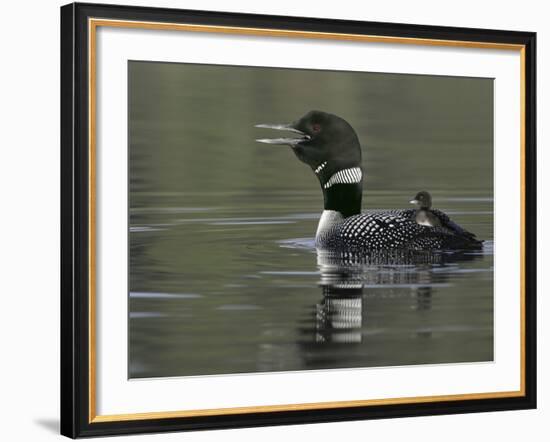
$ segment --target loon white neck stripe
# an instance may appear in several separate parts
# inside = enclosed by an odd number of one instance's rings
[[[317,167],[314,172],[316,173],[314,174],[317,174],[322,171],[327,164],[326,160],[325,162],[324,162]]]
[[[340,184],[347,183],[345,184],[357,183],[361,181],[362,177],[362,170],[358,167],[346,169],[339,171],[330,177],[330,179],[324,184],[323,188],[326,189],[330,188],[333,184]]]

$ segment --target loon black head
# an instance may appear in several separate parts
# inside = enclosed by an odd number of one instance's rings
[[[425,210],[430,209],[432,205],[432,201],[430,193],[426,191],[421,191],[416,194],[416,195],[413,200],[410,201],[410,203],[419,206],[420,209]]]
[[[297,137],[290,138],[258,139],[262,143],[290,146],[299,160],[309,165],[319,180],[323,191],[325,210],[331,210],[338,211],[345,217],[360,213],[361,209],[362,187],[363,176],[361,166],[361,148],[356,133],[349,123],[335,115],[320,111],[310,111],[295,122],[287,124],[260,124],[255,127],[289,131],[297,133]]]

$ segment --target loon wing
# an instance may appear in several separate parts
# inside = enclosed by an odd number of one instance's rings
[[[473,234],[464,230],[465,234],[463,234],[447,226],[443,226],[429,227],[425,227],[425,230],[416,237],[409,243],[409,247],[415,249],[429,249],[434,247],[444,249],[477,249],[481,248],[482,242],[476,238]],[[451,221],[451,223],[459,227],[460,227]]]
[[[459,225],[450,219],[448,215],[441,211],[437,209],[431,209],[431,211],[440,221],[443,226],[454,232],[459,235],[466,237],[472,240],[478,240],[475,234],[463,228]]]

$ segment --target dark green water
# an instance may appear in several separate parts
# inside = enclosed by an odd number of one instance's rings
[[[228,67],[136,62],[129,62],[130,215],[129,377],[149,377],[482,361],[493,360],[493,191],[492,158],[493,80],[463,78]],[[466,255],[436,255],[419,262],[397,259],[359,264],[345,263],[318,256],[312,243],[323,200],[314,174],[295,158],[289,148],[261,145],[253,139],[273,135],[252,125],[293,121],[312,108],[342,115],[356,130],[363,147],[365,172],[364,209],[405,207],[418,190],[430,190],[435,206],[486,241],[483,252]]]

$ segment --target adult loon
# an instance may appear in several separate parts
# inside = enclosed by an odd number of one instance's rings
[[[427,226],[418,224],[413,218],[416,209],[371,211],[361,214],[363,175],[361,164],[361,147],[357,136],[350,124],[338,116],[320,111],[310,111],[297,121],[287,124],[259,124],[255,127],[289,131],[298,135],[291,138],[257,139],[262,143],[290,146],[298,159],[308,165],[318,178],[324,196],[324,210],[321,216],[315,238],[316,247],[323,249],[370,250],[402,249],[413,250],[455,249],[481,249],[481,241],[449,219],[442,211],[441,213],[445,220],[441,226]]]

